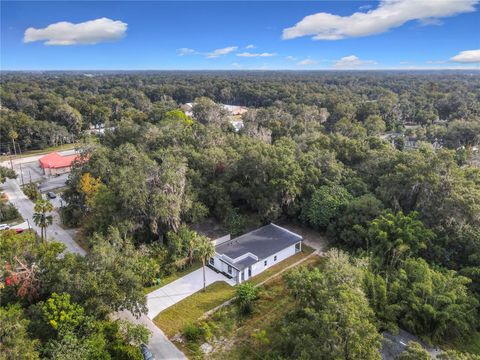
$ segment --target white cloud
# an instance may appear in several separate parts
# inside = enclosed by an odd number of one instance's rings
[[[250,44],[246,46],[245,49],[254,49],[256,46],[252,44]]]
[[[206,54],[207,58],[216,58],[223,55],[226,55],[237,50],[239,48],[236,46],[235,46],[224,47],[226,48],[215,49],[215,50],[211,52]]]
[[[400,26],[409,21],[416,20],[431,22],[435,19],[456,15],[462,13],[475,11],[474,5],[480,1],[478,0],[382,0],[377,8],[364,12],[356,12],[349,16],[340,16],[323,12],[310,15],[305,17],[294,26],[283,30],[283,39],[291,39],[304,36],[313,36],[313,40],[337,40],[352,37],[358,37],[381,33]]]
[[[295,61],[299,58],[292,56],[288,56],[287,55],[286,60],[291,61]]]
[[[371,60],[362,60],[358,58],[358,57],[354,55],[350,55],[350,56],[343,57],[339,60],[334,63],[334,67],[339,68],[345,69],[349,69],[356,68],[368,65],[372,65],[376,64],[376,62]]]
[[[296,65],[305,66],[317,64],[317,61],[310,59],[306,59],[302,60],[296,63],[298,64]]]
[[[458,54],[450,59],[452,61],[462,63],[471,63],[480,62],[480,49],[475,49],[477,50],[470,50],[462,51]]]
[[[241,53],[238,53],[237,56],[242,57],[270,57],[278,55],[275,53],[266,53],[268,52],[260,53],[256,53],[245,52]]]
[[[196,52],[194,49],[188,48],[179,48],[181,49],[177,49],[177,53],[179,56],[183,56],[193,54],[197,53]]]
[[[121,38],[125,35],[128,25],[122,21],[116,20],[116,21],[106,18],[97,19],[75,24],[64,21],[48,25],[47,27],[38,29],[30,27],[25,31],[23,41],[26,43],[38,41],[44,41],[44,45],[65,45],[88,44],[96,44],[100,42],[111,41],[117,40]]]

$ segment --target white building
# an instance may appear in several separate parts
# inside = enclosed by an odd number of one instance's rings
[[[215,240],[216,252],[209,262],[209,266],[231,278],[235,279],[237,283],[241,283],[258,274],[281,261],[301,251],[302,237],[286,229],[272,223],[236,238],[231,239],[229,235],[223,237]]]

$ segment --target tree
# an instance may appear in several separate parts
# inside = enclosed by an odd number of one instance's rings
[[[434,239],[434,233],[423,224],[418,218],[418,214],[414,211],[405,216],[401,211],[395,214],[388,210],[382,214],[371,222],[368,229],[367,244],[367,252],[373,256],[372,263],[377,271],[384,271],[388,272],[399,267],[404,260],[411,256],[415,256],[419,255],[420,251],[426,249],[428,244]]]
[[[406,349],[401,353],[397,360],[431,360],[431,357],[428,351],[425,350],[420,344],[416,342],[410,341],[407,345]]]
[[[248,314],[252,312],[253,308],[253,302],[257,299],[258,293],[258,289],[253,283],[247,282],[242,284],[241,284],[236,287],[236,294],[235,301],[239,309],[242,314]]]
[[[390,302],[399,304],[401,309],[398,315],[398,321],[403,327],[417,335],[428,337],[434,341],[456,338],[469,334],[477,323],[478,315],[477,311],[479,303],[468,291],[467,286],[471,281],[467,278],[457,275],[455,271],[449,270],[436,270],[430,267],[425,260],[411,258],[406,260],[403,267],[398,271],[389,287]]]
[[[207,290],[206,289],[206,271],[205,267],[210,258],[215,255],[215,247],[208,237],[203,236],[199,236],[198,242],[196,250],[196,257],[202,261],[203,271],[203,291]]]
[[[28,328],[29,320],[25,318],[22,310],[19,304],[15,305],[9,305],[0,307],[0,359],[4,360],[17,359],[35,360],[40,358],[36,350],[38,344],[38,340],[29,339],[27,328]]]
[[[342,207],[346,205],[352,198],[346,189],[338,185],[331,186],[322,186],[314,192],[311,198],[303,205],[302,214],[303,219],[311,225],[318,228],[326,228],[330,223],[339,213]]]
[[[371,194],[367,194],[362,196],[355,198],[345,206],[344,210],[339,214],[332,227],[332,231],[341,242],[354,249],[366,247],[369,223],[378,216],[384,208],[381,201]]]
[[[41,228],[41,241],[46,240],[47,234],[47,227],[53,223],[53,219],[52,215],[48,215],[46,214],[53,211],[53,206],[48,200],[42,199],[38,199],[35,204],[34,209],[35,213],[33,215],[33,219],[36,225]]]
[[[382,118],[378,115],[370,115],[365,119],[364,123],[364,127],[365,127],[367,131],[367,134],[371,136],[373,135],[377,135],[382,134],[385,132],[386,128],[385,123]]]
[[[18,176],[17,175],[14,170],[10,169],[6,167],[0,166],[0,184],[1,184],[5,182],[7,178],[14,179]]]
[[[11,130],[8,135],[12,142],[14,153],[16,155],[17,155],[16,148],[15,140],[18,139],[18,134],[15,130]]]
[[[305,268],[298,270],[294,270],[287,276],[287,286],[297,302],[296,308],[288,314],[281,324],[280,343],[283,358],[328,359],[380,359],[380,337],[375,326],[373,313],[362,290],[362,271],[351,263],[347,255],[335,250],[327,252],[325,259],[325,267],[321,270],[317,268],[310,270]]]

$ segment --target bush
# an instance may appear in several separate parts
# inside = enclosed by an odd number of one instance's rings
[[[184,327],[183,332],[183,336],[188,340],[192,342],[197,342],[201,339],[202,335],[202,329],[195,325],[191,323],[189,323]]]
[[[112,348],[111,353],[113,359],[120,360],[143,360],[143,355],[142,355],[139,347],[138,346],[134,346],[121,344],[117,344]]]
[[[12,204],[6,203],[2,201],[1,203],[0,201],[0,222],[6,221],[13,220],[19,217],[20,217],[20,215],[17,210]]]
[[[23,191],[24,193],[30,200],[35,201],[42,197],[35,183],[28,183],[23,187]]]
[[[247,283],[242,284],[238,285],[236,289],[236,296],[235,301],[238,306],[239,310],[242,314],[250,314],[253,309],[253,303],[257,298],[258,293],[258,289],[251,283]]]

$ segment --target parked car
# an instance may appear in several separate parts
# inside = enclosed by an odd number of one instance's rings
[[[53,199],[54,199],[58,196],[53,192],[48,192],[47,194],[48,198]]]
[[[6,224],[0,224],[0,231],[2,230],[6,230],[10,229],[10,226]]]
[[[25,230],[24,229],[16,228],[17,229],[13,229],[15,230],[17,234],[21,233]]]
[[[155,360],[155,359],[152,353],[148,347],[147,345],[143,344],[140,345],[141,352],[143,356],[144,360]]]

